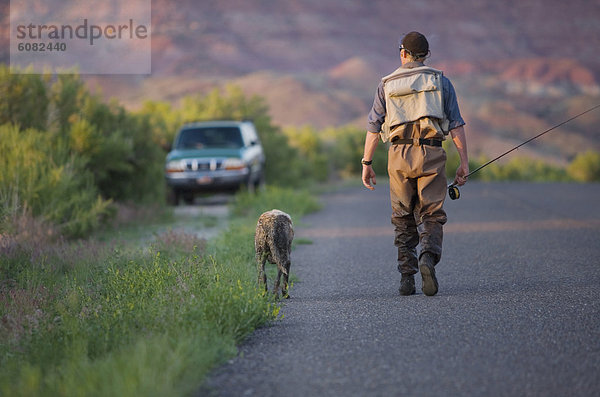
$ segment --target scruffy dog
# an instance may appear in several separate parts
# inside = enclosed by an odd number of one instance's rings
[[[292,220],[290,216],[286,213],[276,209],[263,213],[259,218],[257,224],[255,238],[255,248],[256,258],[258,265],[258,282],[263,284],[266,292],[268,290],[267,285],[267,277],[265,271],[265,264],[266,260],[277,265],[278,273],[276,281],[274,285],[273,292],[277,297],[279,294],[280,280],[283,273],[283,285],[281,289],[283,298],[289,298],[288,291],[288,282],[290,265],[291,265],[290,257],[292,242],[294,235]]]

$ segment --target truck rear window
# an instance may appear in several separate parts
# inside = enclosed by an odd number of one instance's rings
[[[204,127],[200,128],[192,128],[181,130],[176,147],[178,149],[191,149],[214,148],[240,148],[244,146],[240,130],[238,127]]]

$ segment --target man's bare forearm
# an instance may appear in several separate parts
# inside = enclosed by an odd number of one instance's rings
[[[365,141],[364,154],[363,158],[368,161],[372,160],[379,140],[379,134],[377,133],[367,132],[366,135]]]
[[[468,164],[468,157],[466,136],[465,131],[463,126],[461,126],[451,130],[450,133],[452,137],[453,142],[457,150],[462,164]]]
[[[467,145],[466,137],[464,129],[461,125],[460,127],[453,129],[450,131],[453,141],[453,142],[457,149],[460,159],[460,164],[456,172],[454,183],[460,186],[464,185],[466,183],[469,172]]]

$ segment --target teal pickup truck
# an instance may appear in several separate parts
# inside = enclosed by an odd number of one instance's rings
[[[263,149],[254,125],[251,121],[212,121],[186,124],[179,130],[174,141],[173,147],[166,157],[165,174],[166,181],[169,191],[169,201],[176,206],[181,199],[190,204],[194,202],[194,194],[208,192],[227,192],[237,190],[241,187],[245,187],[252,191],[264,183],[264,172],[265,158]]]

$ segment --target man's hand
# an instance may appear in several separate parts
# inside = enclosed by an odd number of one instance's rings
[[[467,181],[466,175],[468,175],[469,171],[469,167],[467,162],[466,164],[461,162],[461,163],[456,172],[456,175],[453,183],[459,186],[463,186]]]
[[[372,161],[376,147],[378,143],[379,139],[379,133],[375,133],[367,131],[365,139],[365,145],[363,159],[361,163],[366,159],[371,159],[368,161]],[[365,187],[371,190],[375,189],[373,185],[376,185],[376,178],[375,173],[371,165],[367,165],[363,163],[362,168],[362,181]]]
[[[369,189],[370,190],[374,190],[375,188],[373,185],[376,185],[376,176],[374,171],[371,165],[363,165],[362,174],[362,181],[365,187]],[[372,181],[372,185],[371,184]]]

